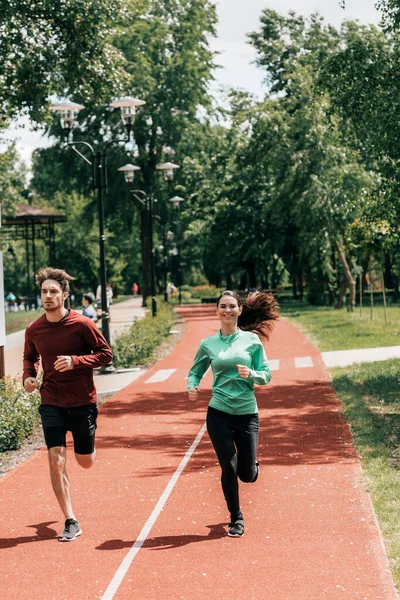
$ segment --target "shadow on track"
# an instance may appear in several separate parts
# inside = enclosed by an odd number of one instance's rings
[[[225,528],[228,524],[228,522],[205,526],[211,531],[206,535],[186,535],[150,537],[143,543],[142,548],[159,549],[171,549],[184,546],[193,543],[212,540],[213,539],[219,539],[228,535]],[[96,547],[97,550],[119,550],[125,548],[131,548],[134,544],[136,540],[128,541],[117,539],[113,540],[109,540]]]
[[[22,544],[34,542],[38,542],[53,539],[57,537],[57,532],[53,529],[48,526],[54,523],[57,523],[57,521],[52,521],[26,526],[28,527],[36,529],[36,534],[29,536],[22,536],[15,538],[0,538],[0,549],[4,549],[14,547]]]

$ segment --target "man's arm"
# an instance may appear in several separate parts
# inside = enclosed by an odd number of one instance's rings
[[[88,320],[84,325],[83,329],[83,333],[86,342],[92,351],[91,354],[79,356],[71,356],[72,362],[72,366],[68,368],[95,368],[110,363],[112,360],[112,352],[104,337],[93,321]],[[62,359],[66,357],[58,357]],[[61,370],[68,370],[66,369],[58,369]]]
[[[25,340],[23,356],[23,374],[22,379],[24,388],[29,392],[32,392],[37,387],[37,383],[36,379],[37,375],[37,366],[39,363],[39,355],[35,346],[31,338],[29,326],[25,332]]]

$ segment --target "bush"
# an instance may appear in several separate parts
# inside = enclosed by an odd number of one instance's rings
[[[154,351],[165,338],[169,336],[170,329],[175,320],[173,309],[169,304],[159,302],[157,308],[157,315],[153,318],[150,312],[145,318],[135,321],[131,327],[117,338],[113,346],[113,362],[116,367],[125,368],[136,366],[142,366],[151,358]]]
[[[193,298],[212,297],[216,299],[220,294],[223,288],[218,288],[214,286],[210,285],[200,285],[192,288],[191,293]]]
[[[0,380],[0,452],[18,449],[23,441],[40,422],[40,417],[37,409],[40,404],[40,396],[38,391],[31,393],[26,392],[18,380],[7,377]]]

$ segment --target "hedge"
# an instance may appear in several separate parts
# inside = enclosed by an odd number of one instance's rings
[[[163,302],[159,302],[157,309],[157,315],[153,318],[150,312],[145,318],[135,320],[134,324],[126,331],[120,334],[113,345],[113,364],[118,368],[127,368],[135,366],[143,366],[152,357],[153,353],[164,339],[168,337],[171,329],[175,321],[175,318],[172,306]]]
[[[23,441],[40,422],[40,417],[37,409],[40,403],[40,396],[38,390],[30,394],[24,390],[20,381],[9,377],[0,380],[0,452],[18,449]]]

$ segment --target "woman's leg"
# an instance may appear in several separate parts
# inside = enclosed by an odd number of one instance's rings
[[[256,463],[258,441],[259,425],[259,418],[257,413],[253,415],[242,415],[240,426],[235,429],[234,436],[234,440],[237,450],[237,474],[241,481],[246,482],[253,482],[257,478],[258,470]]]
[[[230,415],[226,415],[221,411],[209,407],[207,415],[207,429],[222,470],[221,482],[224,495],[231,518],[232,523],[239,519],[243,518],[242,514],[240,510],[237,473],[237,458],[236,449],[234,443],[234,436],[233,429],[229,422]]]

